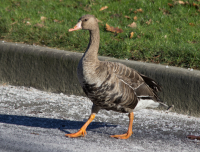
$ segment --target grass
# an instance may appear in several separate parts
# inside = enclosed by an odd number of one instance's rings
[[[75,1],[65,0],[9,0],[5,1],[1,0],[0,11],[0,39],[5,41],[18,42],[30,44],[34,44],[73,51],[84,52],[88,43],[89,35],[87,31],[78,31],[69,33],[67,29],[74,27],[80,17],[85,14],[94,14],[101,22],[99,23],[101,40],[100,45],[99,54],[105,56],[110,56],[123,59],[137,60],[183,67],[188,68],[200,69],[200,0],[188,0],[188,3],[184,5],[178,3],[174,0],[100,0],[79,0]],[[114,33],[106,31],[105,25],[106,23],[114,27],[118,27],[124,31],[121,33]],[[137,28],[132,28],[127,26],[133,22],[137,24]],[[104,6],[108,6],[108,8],[102,11],[98,10]],[[131,32],[134,32],[133,38],[129,38]],[[141,8],[143,12],[133,12]],[[132,19],[137,15],[137,20]],[[123,17],[128,15],[130,19]],[[44,16],[43,20],[40,19]]]

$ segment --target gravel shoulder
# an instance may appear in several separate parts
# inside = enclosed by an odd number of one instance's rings
[[[108,151],[106,152],[117,151],[128,151],[141,152],[146,151],[151,152],[155,151],[176,152],[200,152],[200,140],[190,140],[186,138],[186,135],[200,135],[200,118],[168,112],[149,109],[145,109],[137,112],[135,112],[135,119],[133,125],[133,130],[134,134],[127,140],[121,140],[110,138],[109,135],[116,134],[121,134],[127,131],[128,124],[129,120],[127,114],[123,114],[111,111],[101,110],[97,115],[94,121],[89,126],[87,130],[87,137],[71,138],[64,137],[65,133],[72,133],[77,131],[84,123],[90,115],[92,103],[88,98],[80,96],[68,95],[41,91],[30,87],[5,85],[0,85],[0,151],[5,152],[12,152],[16,151],[25,152],[25,151],[34,152],[40,151],[47,152],[81,152]]]

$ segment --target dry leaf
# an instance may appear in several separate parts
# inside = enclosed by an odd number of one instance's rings
[[[170,14],[171,13],[167,10],[160,8],[158,9],[163,12],[164,15]]]
[[[179,4],[184,5],[185,3],[186,2],[180,1],[178,1]]]
[[[122,33],[123,31],[124,30],[117,28],[119,27],[115,27],[109,26],[107,23],[106,25],[106,30],[111,32],[118,33]]]
[[[44,25],[39,23],[38,23],[33,26],[37,27],[41,27],[40,28],[44,27]]]
[[[28,21],[27,20],[26,25],[30,25],[32,24]]]
[[[42,18],[40,18],[43,23],[47,18],[43,16],[40,17]]]
[[[61,20],[54,19],[54,22],[61,23],[63,22],[63,20],[59,21]]]
[[[152,21],[151,18],[150,20],[145,23],[149,25]]]
[[[137,26],[137,25],[134,21],[133,23],[128,25],[128,26],[132,28],[136,28]]]
[[[130,35],[130,39],[133,37],[134,33],[135,32],[131,32]]]
[[[195,24],[193,23],[189,23],[190,26],[195,26]]]
[[[135,15],[137,13],[142,13],[144,11],[141,9],[142,8],[138,9],[135,11],[134,10]]]
[[[195,3],[191,4],[194,6],[198,6],[199,5]]]
[[[142,13],[143,11],[141,8],[136,10],[138,11],[136,12],[138,12]]]
[[[173,7],[173,4],[169,3],[168,4],[168,5],[170,8]]]
[[[137,20],[137,16],[134,16],[133,20],[134,19],[136,22]]]
[[[108,6],[105,6],[103,7],[98,11],[102,11],[108,8]]]
[[[85,12],[86,11],[89,12],[91,11],[91,7],[89,6],[88,6],[84,7]]]
[[[197,9],[199,9],[199,5],[195,3],[191,4]]]
[[[178,32],[181,31],[179,28],[176,28],[176,29]]]
[[[200,136],[190,135],[188,135],[187,138],[194,140],[196,140],[194,139],[200,140]]]
[[[14,22],[9,25],[13,25],[17,23],[17,21]]]
[[[124,16],[125,18],[130,19],[130,17],[128,16]]]

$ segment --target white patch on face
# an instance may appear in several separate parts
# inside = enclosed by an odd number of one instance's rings
[[[155,108],[159,106],[159,103],[152,100],[147,100],[141,99],[139,100],[137,105],[133,111],[136,111],[147,108]]]

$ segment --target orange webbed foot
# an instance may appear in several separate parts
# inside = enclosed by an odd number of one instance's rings
[[[95,113],[92,113],[87,121],[78,132],[70,134],[65,134],[65,136],[73,138],[77,137],[84,136],[87,134],[86,131],[87,126],[90,124],[95,117]]]
[[[78,132],[70,134],[65,134],[65,136],[72,138],[74,138],[82,136],[84,137],[86,134],[87,136],[87,134],[86,130],[82,129],[81,128]]]
[[[127,131],[127,133],[119,135],[112,135],[109,137],[120,139],[127,139],[134,133],[132,132],[128,133]]]
[[[133,134],[132,129],[132,125],[134,117],[134,115],[132,111],[130,114],[129,112],[129,127],[127,133],[119,135],[112,135],[109,137],[120,139],[127,139]]]

